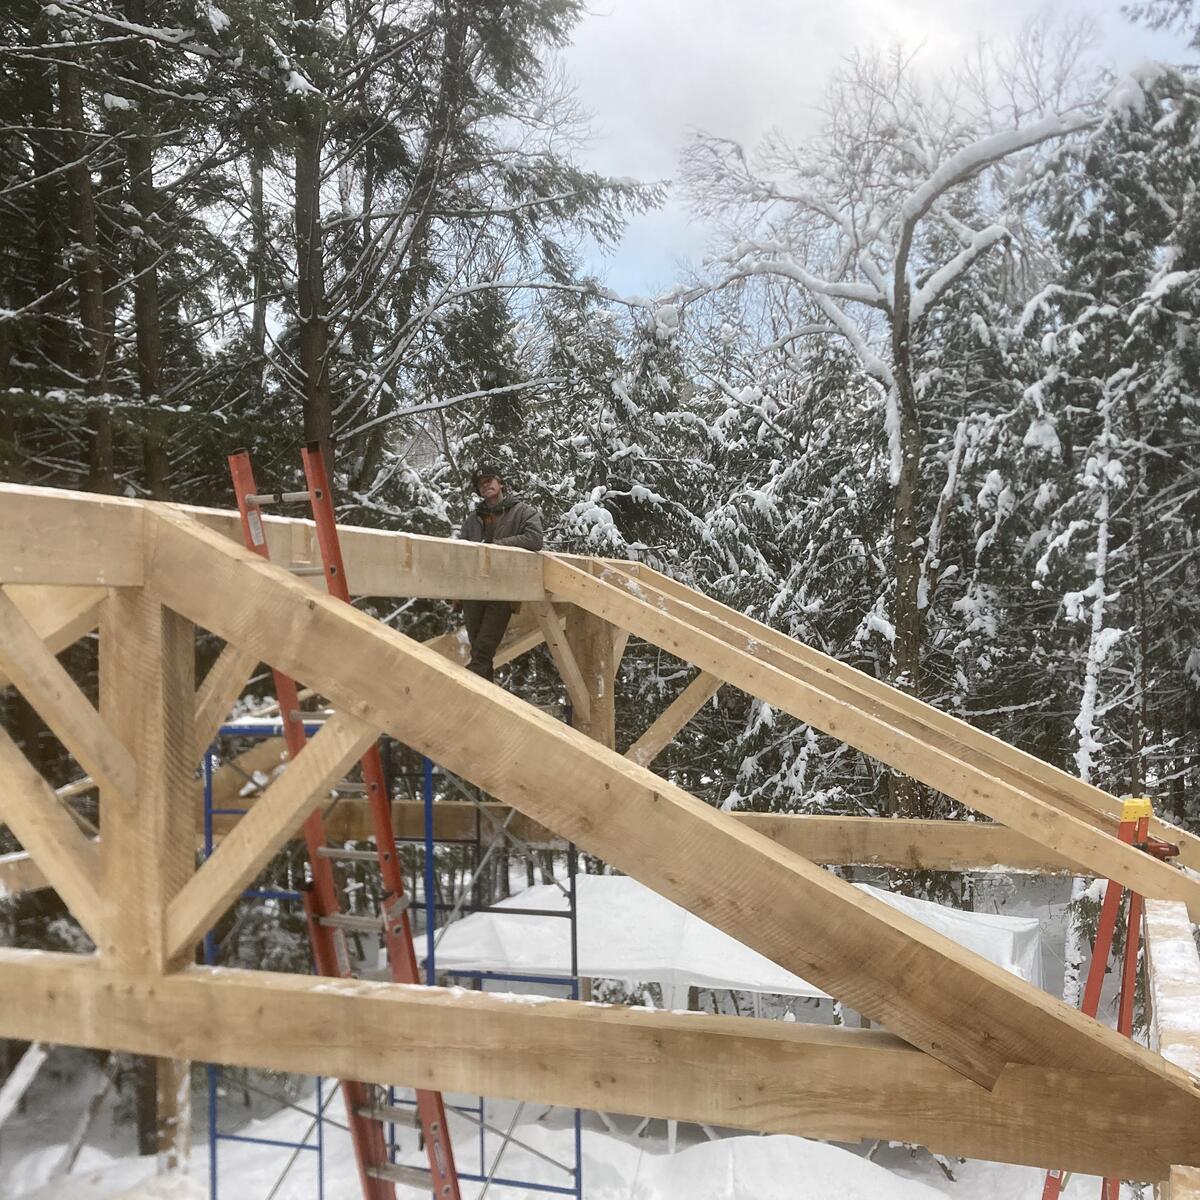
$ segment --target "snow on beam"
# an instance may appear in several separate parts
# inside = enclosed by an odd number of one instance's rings
[[[1161,1096],[1148,1077],[1096,1075],[1034,1066],[1005,1068],[991,1093],[887,1033],[720,1016],[654,1011],[519,996],[195,966],[158,978],[103,967],[95,958],[0,948],[0,1035],[135,1053],[509,1098],[843,1141],[878,1138],[924,1144],[934,1152],[1150,1180],[1161,1178],[1174,1161],[1200,1162],[1200,1126],[1187,1096]]]
[[[1144,924],[1152,1044],[1167,1058],[1200,1079],[1200,954],[1186,908],[1178,903],[1148,900],[1145,907]],[[1158,1192],[1159,1200],[1200,1200],[1200,1168],[1173,1164],[1168,1182]]]
[[[168,604],[225,639],[243,643],[351,712],[588,850],[833,995],[985,1087],[995,1087],[1011,1063],[1138,1078],[1168,1106],[1185,1098],[1200,1123],[1200,1093],[1190,1080],[1152,1054],[854,888],[811,862],[780,848],[672,785],[527,705],[345,604],[315,594],[285,572],[178,514],[160,514],[147,575]]]

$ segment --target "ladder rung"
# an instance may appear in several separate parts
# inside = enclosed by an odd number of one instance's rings
[[[325,567],[320,565],[298,564],[290,564],[287,568],[292,574],[299,576],[310,576],[325,575]]]
[[[321,725],[327,722],[330,718],[323,714],[315,712],[306,712],[299,710],[292,710],[289,717],[289,720],[307,725]]]
[[[378,916],[362,916],[350,914],[332,914],[318,918],[319,923],[324,927],[340,929],[353,932],[378,933],[382,932],[382,919]]]
[[[366,1166],[366,1173],[372,1177],[423,1189],[428,1192],[432,1190],[433,1180],[431,1173],[428,1169],[398,1165],[390,1164],[370,1165]]]
[[[307,491],[297,491],[295,492],[258,494],[252,493],[245,496],[246,503],[261,507],[265,505],[308,502],[311,494]]]
[[[305,723],[323,722],[329,719],[333,714],[332,710],[315,710],[311,711],[297,710],[292,710],[289,719],[293,721],[301,721]]]
[[[401,1125],[415,1129],[420,1127],[420,1119],[416,1107],[400,1107],[392,1105],[381,1104],[372,1106],[363,1106],[356,1109],[358,1116],[378,1121]]]
[[[378,860],[378,853],[373,850],[364,850],[330,846],[322,846],[318,848],[318,857],[337,860],[369,862],[374,862]]]

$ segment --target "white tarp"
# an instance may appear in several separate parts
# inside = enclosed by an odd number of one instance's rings
[[[684,1008],[689,986],[827,999],[827,994],[631,878],[622,876],[580,874],[577,878],[579,975],[583,977],[660,984],[667,1007]],[[560,976],[570,975],[570,927],[563,917],[474,913],[448,927],[434,957],[438,973],[455,969]],[[895,895],[861,884],[863,890],[1034,985],[1042,987],[1039,920],[960,911],[931,902]],[[497,906],[566,910],[567,899],[555,885],[536,885],[502,902]]]

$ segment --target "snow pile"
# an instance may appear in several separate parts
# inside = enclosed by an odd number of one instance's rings
[[[939,1200],[941,1193],[922,1183],[905,1180],[858,1155],[831,1145],[783,1135],[763,1137],[734,1137],[691,1147],[672,1156],[645,1161],[632,1191],[631,1200],[830,1200]]]
[[[668,1008],[685,1008],[689,986],[824,999],[824,992],[628,876],[579,875],[577,879],[579,972],[583,977],[619,980],[627,984],[658,983]],[[446,928],[434,958],[439,973],[456,969],[567,976],[570,963],[570,929],[560,917],[503,916],[492,912],[471,915]],[[1040,925],[1039,920],[962,911],[860,885],[861,891],[904,913],[1034,985],[1042,986]],[[498,906],[563,911],[568,899],[553,885],[537,885],[500,902]]]
[[[168,1175],[154,1177],[136,1186],[131,1190],[114,1195],[110,1200],[208,1200],[208,1191],[194,1178],[173,1173]]]

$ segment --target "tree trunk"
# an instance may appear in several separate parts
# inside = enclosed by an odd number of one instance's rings
[[[56,130],[59,122],[55,115],[51,67],[38,74],[31,90],[31,124],[37,129],[30,137],[35,174],[36,220],[35,236],[38,288],[40,296],[55,294],[57,298],[40,306],[37,327],[38,345],[46,361],[57,369],[54,376],[56,385],[67,386],[69,381],[71,333],[64,309],[69,303],[69,273],[66,268],[64,251],[66,238],[61,176],[52,172],[66,160],[62,140]]]
[[[907,337],[893,336],[893,350],[898,423],[899,469],[895,492],[893,522],[893,542],[895,589],[891,615],[895,633],[892,651],[893,672],[891,682],[898,688],[916,697],[920,694],[923,621],[918,601],[921,559],[918,549],[918,519],[921,496],[920,483],[922,441],[920,420],[911,374],[910,351]],[[926,792],[915,780],[892,772],[889,782],[892,815],[915,818],[929,815]]]
[[[139,389],[144,419],[143,450],[145,483],[151,499],[166,500],[170,499],[168,483],[169,464],[163,423],[161,371],[162,353],[159,295],[157,271],[156,206],[153,172],[153,139],[145,127],[127,132],[126,149],[130,196],[142,233],[134,242],[133,256],[134,278],[134,312],[137,350]],[[134,24],[149,24],[146,0],[125,0],[126,17]],[[147,84],[150,80],[149,58],[145,45],[139,44],[133,55],[135,75]]]
[[[423,154],[410,191],[408,207],[413,216],[405,263],[391,307],[398,321],[409,320],[416,299],[435,199],[442,174],[443,160],[450,142],[452,129],[457,128],[463,107],[464,50],[469,23],[464,5],[447,13],[441,75],[438,93]],[[366,433],[356,484],[362,488],[368,487],[378,472],[389,427],[384,423],[375,426]],[[377,416],[391,411],[397,402],[395,387],[380,393]]]
[[[58,64],[59,95],[64,159],[75,164],[67,171],[72,225],[76,244],[74,254],[82,332],[78,373],[84,380],[85,397],[104,398],[107,388],[107,349],[103,282],[90,166],[84,158],[87,149],[79,69],[75,63],[64,58]],[[84,485],[90,490],[112,494],[115,490],[112,414],[106,403],[88,406],[89,453],[88,474]]]
[[[266,352],[266,263],[267,259],[266,242],[267,237],[263,185],[263,155],[260,148],[256,147],[252,150],[250,166],[251,178],[251,214],[253,234],[253,260],[251,264],[253,283],[253,299],[251,337],[251,350],[253,366],[253,378],[251,384],[251,396],[256,403],[262,399],[262,381]]]
[[[295,177],[295,231],[297,250],[297,303],[300,326],[299,354],[303,383],[304,434],[306,443],[319,443],[328,467],[332,467],[333,418],[328,356],[329,340],[326,312],[325,277],[320,205],[321,157],[324,128],[324,109],[317,95],[306,93],[297,99],[301,112],[296,124]],[[296,0],[294,9],[302,52],[309,40],[308,30],[319,14],[314,0]]]

